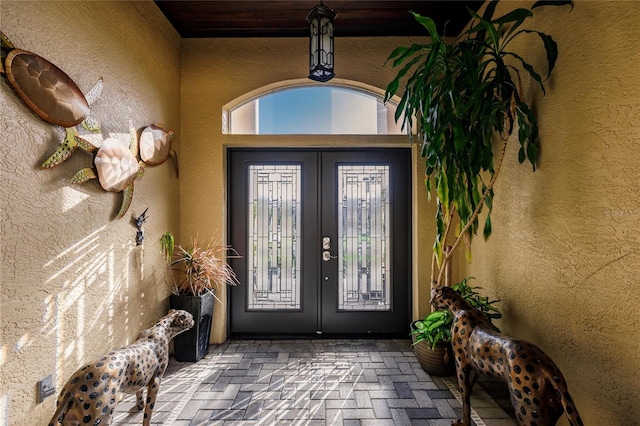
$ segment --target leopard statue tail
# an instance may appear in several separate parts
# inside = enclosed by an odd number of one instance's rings
[[[584,426],[573,400],[568,391],[566,383],[563,377],[558,371],[554,375],[553,380],[549,380],[553,383],[552,384],[558,393],[561,399],[561,403],[568,418],[571,426]]]

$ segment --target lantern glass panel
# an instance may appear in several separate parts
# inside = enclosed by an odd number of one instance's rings
[[[335,76],[334,71],[334,60],[333,21],[336,16],[335,11],[320,4],[308,14],[307,19],[310,25],[309,60],[309,78],[316,81],[324,82],[328,81]]]

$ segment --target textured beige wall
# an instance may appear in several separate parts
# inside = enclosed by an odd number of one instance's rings
[[[553,36],[559,44],[559,59],[544,97],[525,89],[538,108],[542,149],[538,171],[532,172],[530,166],[517,164],[516,142],[507,153],[507,161],[497,184],[492,218],[493,234],[487,244],[479,237],[474,243],[474,260],[468,268],[462,261],[460,275],[475,275],[477,283],[502,300],[504,318],[500,325],[504,331],[536,343],[554,359],[563,371],[586,425],[614,425],[637,424],[640,417],[640,320],[640,297],[636,287],[640,261],[640,180],[637,173],[640,160],[640,29],[640,2],[579,1],[571,13],[567,7],[540,9],[530,25]],[[544,56],[538,44],[526,45],[524,39],[517,47],[533,63],[542,65]],[[502,9],[528,5],[533,2],[507,2]]]
[[[157,241],[166,229],[178,230],[178,181],[169,163],[147,169],[143,178],[137,182],[133,202],[126,218],[114,220],[121,198],[120,194],[105,193],[94,181],[75,187],[68,180],[79,169],[90,165],[91,156],[80,152],[54,170],[40,170],[39,165],[58,145],[52,126],[32,114],[3,79],[0,84],[1,118],[0,166],[1,192],[1,286],[0,321],[2,332],[0,344],[0,424],[21,425],[46,424],[54,410],[55,396],[36,405],[36,381],[52,373],[58,389],[81,364],[110,349],[131,342],[140,330],[149,326],[166,312],[168,291],[164,283],[164,266]],[[4,1],[0,2],[1,30],[19,47],[37,53],[63,69],[83,91],[89,90],[100,76],[104,77],[104,92],[92,109],[108,133],[127,133],[130,119],[138,129],[156,121],[179,131],[180,63],[180,38],[152,2]],[[146,237],[144,246],[135,247],[135,227],[129,220],[149,207],[148,220],[144,227]]]
[[[226,223],[226,192],[225,147],[247,145],[264,147],[279,146],[307,147],[314,146],[366,146],[392,144],[408,146],[406,136],[250,136],[222,134],[222,112],[223,106],[250,92],[288,80],[301,79],[305,82],[308,71],[308,40],[303,38],[290,39],[223,39],[219,40],[189,39],[183,40],[182,97],[182,136],[184,141],[181,152],[183,161],[190,166],[181,175],[180,183],[181,197],[181,235],[184,240],[196,235],[202,238],[216,237],[221,241],[225,241]],[[412,40],[393,38],[360,39],[356,38],[336,38],[336,78],[332,82],[358,82],[384,90],[394,74],[390,66],[382,67],[386,58],[394,48],[401,44],[410,44]],[[226,338],[226,304],[215,303],[212,342],[220,342]],[[431,243],[425,239],[428,252]],[[226,300],[224,292],[221,299]]]
[[[2,266],[0,366],[0,422],[14,425],[44,423],[52,413],[54,397],[35,405],[35,382],[53,371],[58,388],[82,362],[109,348],[127,343],[165,311],[168,291],[164,285],[164,265],[158,253],[157,240],[165,230],[172,230],[186,241],[192,236],[225,238],[225,146],[352,146],[406,143],[402,137],[314,136],[259,137],[222,135],[221,107],[242,95],[265,86],[306,75],[307,39],[184,40],[180,56],[180,39],[151,2],[10,2],[0,1],[1,29],[20,47],[42,55],[64,69],[86,91],[100,75],[105,78],[105,92],[93,108],[110,132],[126,132],[130,118],[139,127],[158,121],[178,131],[182,172],[178,182],[167,164],[149,169],[137,184],[131,216],[150,206],[144,250],[134,247],[135,228],[126,220],[112,221],[120,196],[103,192],[92,182],[76,188],[67,181],[76,170],[87,165],[89,158],[81,152],[53,171],[39,171],[38,164],[58,146],[50,126],[31,114],[2,81],[1,99]],[[640,2],[577,1],[573,12],[557,9],[540,12],[534,26],[553,35],[560,45],[560,59],[545,98],[534,95],[539,110],[543,149],[538,172],[516,165],[514,149],[498,183],[493,218],[494,234],[488,243],[476,240],[472,266],[459,262],[461,275],[474,275],[489,292],[503,299],[503,330],[538,343],[562,367],[586,424],[633,424],[639,416],[638,297],[630,284],[640,266],[637,228],[640,222],[636,168],[640,155],[638,50]],[[384,88],[394,73],[381,65],[393,47],[413,40],[384,38],[366,40],[349,38],[336,40],[338,78]],[[417,161],[414,208],[418,218],[415,234],[414,317],[427,311],[427,295],[416,288],[428,286],[433,210],[422,187],[422,161]],[[226,305],[217,303],[212,342],[226,338]],[[522,46],[533,63],[537,52]],[[506,2],[509,8],[530,3]]]

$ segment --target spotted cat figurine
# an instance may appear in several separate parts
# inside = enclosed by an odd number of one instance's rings
[[[572,426],[582,426],[583,423],[568,392],[566,382],[558,367],[543,351],[533,344],[522,340],[517,340],[496,331],[482,312],[475,309],[466,302],[458,292],[448,287],[435,287],[431,293],[431,304],[437,309],[448,309],[454,317],[452,328],[452,346],[455,358],[457,380],[463,400],[463,416],[452,425],[471,426],[470,413],[470,396],[471,390],[478,376],[483,375],[500,378],[507,383],[511,400],[519,426],[554,426],[562,414],[565,412]]]
[[[134,343],[108,353],[87,364],[76,371],[62,389],[57,400],[57,409],[48,425],[53,426],[61,425],[66,426],[88,425],[97,426],[106,426],[111,423],[112,415],[119,400],[118,392],[135,393],[137,398],[137,408],[144,411],[143,426],[149,426],[161,379],[169,362],[169,341],[175,336],[193,327],[194,321],[191,314],[182,310],[170,310],[169,314],[160,319],[154,326],[141,332]],[[146,405],[143,399],[143,387],[147,387]]]

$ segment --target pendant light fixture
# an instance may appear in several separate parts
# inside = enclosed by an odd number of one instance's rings
[[[309,47],[310,63],[309,67],[310,71],[309,76],[311,80],[322,82],[327,82],[335,76],[334,69],[334,20],[338,14],[334,10],[323,5],[322,0],[319,5],[315,6],[308,14],[306,18],[310,25],[310,36]]]

